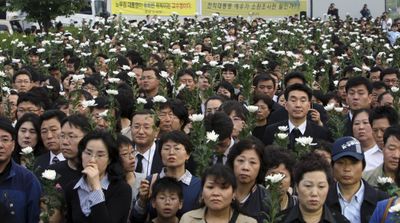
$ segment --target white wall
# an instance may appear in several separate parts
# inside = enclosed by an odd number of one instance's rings
[[[319,17],[323,18],[323,15],[326,14],[330,3],[334,3],[339,10],[339,17],[344,18],[348,13],[352,17],[360,18],[361,16],[360,11],[365,3],[368,4],[368,8],[369,8],[373,17],[380,16],[385,10],[385,0],[309,0],[309,2],[312,2],[312,16],[310,10],[308,15],[315,17]]]

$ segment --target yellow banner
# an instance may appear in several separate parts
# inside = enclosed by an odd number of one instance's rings
[[[202,15],[208,16],[214,13],[218,13],[223,16],[238,16],[236,15],[246,16],[250,15],[257,16],[289,16],[300,13],[300,11],[307,11],[307,0],[202,0]]]
[[[135,0],[112,0],[112,5],[111,10],[113,14],[136,15],[159,15],[166,16],[170,15],[174,12],[180,15],[187,16],[191,16],[195,15],[196,11],[196,0]]]

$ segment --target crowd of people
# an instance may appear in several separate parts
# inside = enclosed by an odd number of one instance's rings
[[[180,18],[176,13],[166,20],[127,21],[117,16],[85,23],[80,27],[64,27],[59,23],[56,30],[44,34],[38,31],[6,37],[0,43],[0,84],[1,88],[0,127],[0,218],[6,222],[152,222],[157,223],[222,222],[265,223],[276,215],[275,222],[399,222],[400,201],[392,189],[400,186],[400,130],[398,114],[399,108],[400,48],[396,41],[400,19],[388,22],[386,15],[374,19],[365,5],[362,19],[330,17],[326,20],[293,16],[275,21],[267,21],[261,18],[247,20],[241,17]],[[54,184],[58,191],[57,202],[48,202],[54,198],[45,180],[50,170],[55,170]],[[283,175],[279,182],[279,192],[267,187],[266,176]],[[278,193],[278,206],[270,206],[273,193]],[[333,4],[331,12],[337,14]]]

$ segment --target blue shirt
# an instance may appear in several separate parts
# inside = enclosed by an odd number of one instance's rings
[[[5,207],[7,212],[14,218],[15,222],[31,223],[35,223],[39,222],[40,207],[39,206],[42,189],[39,181],[34,174],[30,171],[11,160],[10,169],[4,178],[0,182],[0,201]],[[0,218],[0,223],[2,220]]]
[[[74,187],[74,190],[78,188],[77,192],[79,197],[81,209],[83,213],[86,217],[90,215],[91,211],[91,207],[95,206],[95,205],[105,201],[105,196],[103,192],[103,190],[92,190],[83,177],[80,178],[80,179]],[[106,174],[102,179],[101,181],[101,185],[102,189],[107,190],[110,183]]]
[[[341,194],[339,185],[337,184],[338,197],[342,212],[342,215],[346,217],[350,222],[355,223],[361,223],[361,215],[360,217],[361,210],[361,206],[364,198],[364,194],[365,188],[364,184],[361,180],[361,184],[359,189],[351,199],[350,201],[345,200]]]
[[[386,199],[378,202],[376,207],[370,220],[369,223],[381,223],[383,219],[382,219],[386,209],[386,207],[389,201],[389,199]],[[398,221],[399,219],[399,217],[389,211],[388,212],[386,219],[385,218],[383,222],[386,223],[394,223]],[[395,198],[392,203],[390,207],[394,206],[396,203],[398,199],[399,198]]]

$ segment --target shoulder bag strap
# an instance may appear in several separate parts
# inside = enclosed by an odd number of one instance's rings
[[[393,197],[389,199],[385,209],[385,211],[381,220],[381,223],[384,223],[386,219],[390,208],[395,198],[396,197]]]
[[[229,222],[230,223],[236,223],[239,213],[237,210],[233,210],[233,214]]]

